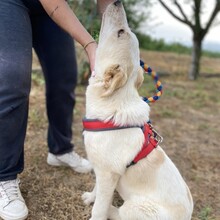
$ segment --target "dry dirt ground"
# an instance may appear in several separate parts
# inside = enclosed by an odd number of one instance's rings
[[[195,206],[192,220],[220,220],[220,153],[219,149],[220,137],[220,97],[218,96],[220,92],[220,59],[214,59],[206,58],[202,60],[202,73],[200,78],[196,82],[191,82],[186,79],[187,71],[189,64],[189,57],[184,55],[180,55],[165,53],[147,52],[142,52],[142,58],[156,70],[161,71],[161,80],[164,86],[164,93],[161,100],[151,105],[151,120],[164,139],[162,146],[167,153],[179,169],[188,184],[193,196]],[[81,200],[81,196],[84,191],[91,190],[94,184],[94,174],[79,174],[67,168],[54,168],[46,164],[47,150],[46,136],[47,126],[47,119],[45,111],[44,84],[40,71],[34,71],[33,76],[30,102],[29,121],[25,146],[25,171],[20,175],[21,183],[21,189],[28,206],[30,213],[28,220],[88,220],[91,212],[91,207],[85,206]],[[85,86],[78,86],[76,93],[76,107],[74,113],[75,120],[73,126],[74,136],[73,141],[77,152],[82,156],[86,156],[83,143],[82,132],[82,125],[81,120],[85,111]],[[150,96],[154,90],[151,78],[147,76],[140,92],[144,96]],[[114,203],[119,206],[122,202],[117,194]]]

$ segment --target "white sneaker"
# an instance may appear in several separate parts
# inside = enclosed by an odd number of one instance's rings
[[[28,214],[28,210],[19,188],[19,181],[20,180],[16,179],[14,180],[4,181],[0,181],[0,217],[5,220],[23,220],[27,218]]]
[[[91,171],[92,170],[92,166],[89,161],[81,157],[76,153],[73,150],[72,152],[61,155],[55,155],[51,153],[48,153],[47,162],[49,165],[56,166],[67,166],[71,167],[74,171],[81,173],[87,173]]]

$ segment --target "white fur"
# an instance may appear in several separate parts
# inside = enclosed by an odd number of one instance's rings
[[[144,140],[144,136],[142,130],[138,127],[134,128],[96,132],[92,132],[84,131],[84,138],[87,154],[89,159],[93,165],[96,176],[96,184],[93,191],[84,193],[82,197],[84,201],[87,205],[94,202],[91,220],[187,220],[191,219],[193,207],[193,202],[189,189],[175,166],[165,153],[159,146],[151,152],[148,156],[129,168],[125,168],[134,158],[141,148]],[[96,57],[95,71],[96,75],[91,77],[86,94],[86,117],[90,119],[97,119],[105,121],[112,120],[119,125],[134,125],[141,126],[149,120],[149,107],[138,94],[136,83],[141,80],[139,61],[139,55],[138,42],[136,37],[130,30],[128,26],[123,6],[116,6],[114,4],[109,5],[104,15]],[[119,209],[112,206],[113,193],[117,190],[125,202]],[[124,82],[115,80],[119,71],[124,76],[120,79]],[[116,67],[108,73],[107,68],[116,65]],[[118,36],[118,30],[124,29],[124,33]],[[116,86],[112,87],[113,82]]]

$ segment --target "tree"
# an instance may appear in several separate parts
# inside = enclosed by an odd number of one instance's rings
[[[179,2],[178,0],[172,0],[173,5],[178,9],[179,13],[180,14],[175,13],[171,7],[167,5],[164,0],[158,0],[163,7],[176,19],[186,25],[192,30],[193,34],[193,41],[192,56],[191,67],[189,71],[189,79],[194,80],[198,77],[199,73],[200,61],[202,49],[202,43],[204,38],[210,29],[216,17],[216,16],[220,10],[220,0],[215,0],[215,5],[213,10],[206,24],[202,26],[201,20],[202,8],[202,0],[188,0],[184,2],[188,3],[192,3],[193,16],[191,18],[187,15],[183,9],[183,7]]]

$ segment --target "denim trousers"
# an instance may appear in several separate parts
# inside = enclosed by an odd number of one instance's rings
[[[72,132],[71,128],[73,119],[73,111],[75,103],[74,91],[77,83],[77,68],[74,43],[72,38],[52,21],[52,20],[46,13],[38,0],[1,0],[0,3],[0,181],[11,180],[17,178],[17,174],[21,173],[24,168],[24,144],[26,132],[28,115],[29,96],[31,84],[32,49],[33,47],[40,61],[45,79],[46,91],[46,104],[48,120],[48,142],[49,152],[57,155],[67,153],[73,151],[72,136]]]

